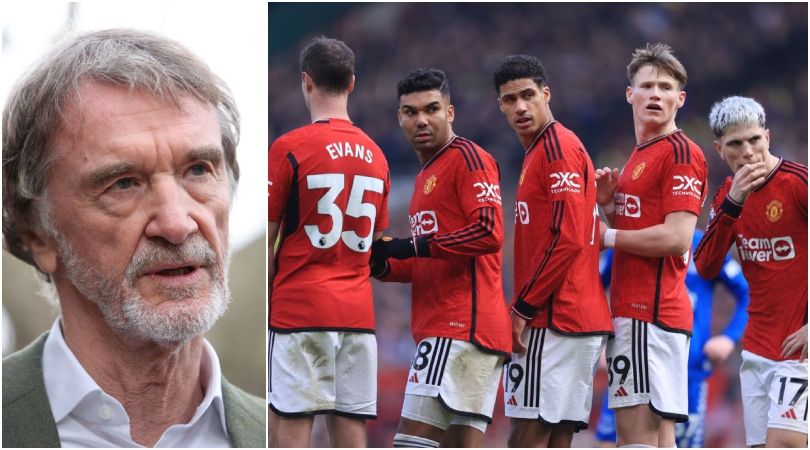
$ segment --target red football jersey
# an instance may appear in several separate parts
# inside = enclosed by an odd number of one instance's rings
[[[360,129],[349,121],[329,118],[292,131],[277,139],[269,149],[268,209],[270,221],[282,222],[280,228],[281,241],[276,254],[276,273],[273,280],[269,303],[269,326],[275,330],[341,330],[374,331],[374,317],[371,284],[369,280],[369,262],[373,233],[387,228],[387,198],[390,185],[387,161],[379,147]]]
[[[412,333],[417,342],[427,337],[436,336],[468,341],[484,349],[511,355],[511,325],[502,289],[501,267],[503,235],[502,203],[499,182],[499,168],[494,158],[474,143],[461,137],[455,137],[425,163],[415,180],[414,193],[408,210],[412,237],[429,236],[430,256],[399,260],[389,259],[390,271],[381,279],[412,283]]]
[[[614,226],[618,230],[639,230],[663,223],[667,214],[679,211],[687,211],[699,215],[706,196],[707,167],[702,150],[679,129],[671,133],[661,136],[636,147],[621,172],[615,197],[616,208]],[[613,316],[633,318],[654,324],[665,330],[684,333],[691,335],[693,313],[685,285],[685,280],[690,258],[690,250],[680,256],[644,257],[616,249],[614,253],[613,269],[611,281],[611,309]]]
[[[719,189],[712,204],[712,219],[695,253],[695,264],[702,277],[707,278],[718,274],[728,249],[732,243],[736,244],[744,274],[750,289],[749,318],[743,339],[743,349],[772,360],[799,359],[799,351],[785,358],[781,356],[781,346],[786,338],[807,323],[808,304],[807,249],[808,204],[807,167],[781,159],[762,185],[749,195],[742,207],[728,197],[732,182],[731,176]]]
[[[515,285],[514,309],[524,317],[534,317],[528,324],[537,328],[549,328],[566,335],[612,334],[611,316],[599,273],[599,243],[595,180],[593,164],[583,145],[576,135],[557,122],[552,122],[538,134],[525,156],[516,195],[514,255]]]

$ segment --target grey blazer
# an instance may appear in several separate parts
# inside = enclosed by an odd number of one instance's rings
[[[47,396],[42,371],[42,359],[44,344],[47,337],[47,332],[25,348],[3,359],[2,368],[2,387],[3,397],[2,420],[2,447],[61,447],[56,426]],[[249,394],[226,381],[223,376],[222,385],[226,424],[232,447],[266,447],[266,407],[263,399]]]

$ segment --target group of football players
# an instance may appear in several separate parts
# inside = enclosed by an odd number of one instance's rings
[[[608,370],[608,403],[615,415],[616,445],[627,447],[675,447],[677,422],[690,421],[692,390],[687,382],[694,311],[685,280],[691,262],[693,234],[707,193],[708,168],[701,148],[676,127],[675,119],[686,98],[687,72],[666,44],[637,48],[627,69],[626,101],[632,106],[636,145],[623,168],[596,168],[579,137],[553,118],[545,69],[536,56],[507,55],[492,75],[498,106],[526,152],[516,188],[514,246],[514,297],[507,308],[502,288],[501,261],[504,236],[500,172],[496,159],[475,143],[453,132],[455,113],[447,74],[436,68],[414,69],[397,84],[398,121],[420,164],[409,208],[410,236],[384,236],[388,223],[389,170],[383,151],[348,117],[348,97],[355,87],[354,55],[344,42],[323,37],[312,40],[300,55],[301,88],[313,122],[275,139],[269,150],[269,273],[268,396],[271,447],[307,447],[315,414],[324,414],[332,446],[367,446],[365,420],[376,417],[376,341],[371,279],[412,284],[412,333],[416,343],[394,447],[480,447],[502,384],[506,417],[511,417],[510,447],[569,447],[574,433],[588,426],[595,370],[604,351]],[[747,445],[807,446],[807,167],[770,155],[764,109],[752,98],[728,97],[715,104],[709,118],[715,149],[733,173],[715,194],[708,228],[694,251],[694,266],[705,279],[717,278],[735,243],[743,272],[751,287],[740,374]],[[703,341],[698,349],[714,361],[728,356],[738,335]],[[599,273],[600,250],[613,249],[609,304]]]

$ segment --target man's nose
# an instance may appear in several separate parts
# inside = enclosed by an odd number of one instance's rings
[[[194,201],[188,193],[175,179],[171,178],[167,180],[162,180],[158,183],[153,184],[152,198],[149,207],[149,220],[145,232],[148,237],[158,237],[177,245],[183,243],[189,236],[199,230],[198,224],[192,214]]]

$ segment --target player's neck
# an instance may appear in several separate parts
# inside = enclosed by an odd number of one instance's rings
[[[444,143],[439,146],[429,150],[422,150],[414,149],[417,156],[420,166],[423,166],[435,156],[439,151],[447,146],[456,136],[451,129],[448,137],[444,142]]]
[[[635,125],[635,136],[637,145],[643,144],[661,136],[669,134],[677,130],[677,127],[674,121],[672,121],[665,124],[658,126],[637,122]]]
[[[350,120],[347,109],[348,95],[326,95],[317,92],[313,92],[310,101],[310,113],[312,122],[327,119],[339,119]]]
[[[773,155],[769,153],[768,153],[765,159],[767,173],[770,173],[775,167],[778,163],[779,161],[779,157]]]

